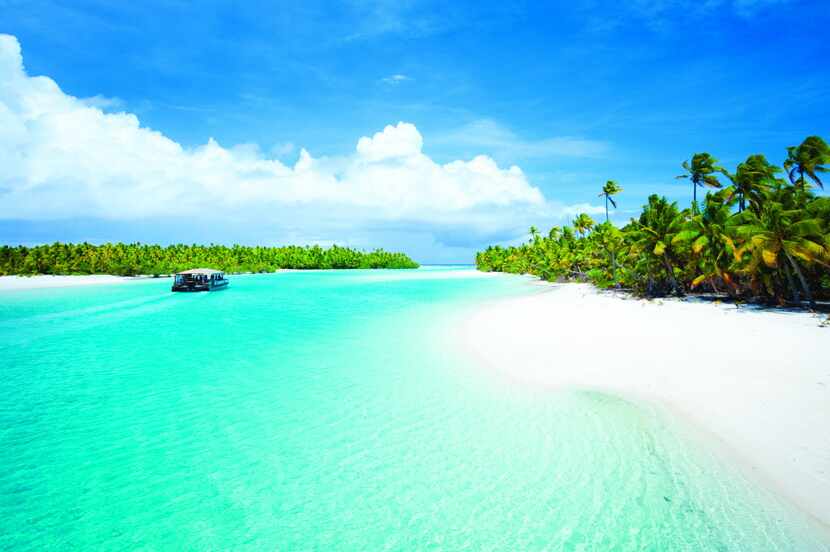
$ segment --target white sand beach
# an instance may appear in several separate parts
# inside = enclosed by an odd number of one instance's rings
[[[150,277],[127,277],[108,275],[36,275],[34,276],[0,276],[0,291],[69,287],[132,282],[140,279],[144,280]]]
[[[474,312],[460,328],[462,346],[484,364],[526,384],[599,390],[660,403],[712,435],[763,482],[826,525],[830,525],[830,328],[820,326],[827,316],[680,300],[647,301],[599,292],[587,284],[540,285],[538,294],[488,303]]]

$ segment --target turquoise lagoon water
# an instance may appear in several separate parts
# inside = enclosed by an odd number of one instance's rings
[[[229,290],[206,294],[171,294],[168,280],[80,288],[0,292],[0,550],[608,550],[805,551],[830,549],[825,532],[690,436],[680,423],[651,408],[598,393],[554,392],[511,383],[459,356],[448,342],[448,328],[479,301],[535,291],[522,277],[468,278],[449,268],[409,272],[339,271],[233,277]]]

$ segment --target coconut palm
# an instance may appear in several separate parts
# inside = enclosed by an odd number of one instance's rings
[[[676,177],[678,179],[691,179],[693,186],[693,201],[692,206],[695,211],[698,209],[696,195],[698,187],[708,186],[714,188],[719,188],[722,186],[716,175],[723,172],[723,168],[717,165],[717,160],[708,153],[695,153],[690,161],[683,161],[682,166],[686,172]]]
[[[624,191],[614,180],[608,180],[602,190],[598,197],[604,197],[605,199],[606,222],[610,222],[608,204],[611,203],[616,210],[617,206],[612,196]]]
[[[678,294],[683,293],[674,273],[675,264],[674,253],[671,243],[674,237],[681,229],[684,219],[683,214],[678,211],[676,203],[669,203],[667,199],[653,194],[648,198],[648,202],[638,220],[633,222],[629,230],[631,235],[631,254],[638,260],[635,269],[646,276],[646,292],[652,294],[663,286],[658,282],[654,282],[661,272],[665,272],[665,278],[672,292]]]
[[[617,255],[622,249],[625,243],[625,237],[622,231],[609,222],[605,222],[594,227],[591,237],[592,242],[597,245],[594,252],[597,257],[601,257],[602,252],[607,253],[610,264],[611,283],[615,285],[618,283],[617,276],[617,263],[616,259]],[[605,267],[599,266],[598,268],[608,270]]]
[[[548,238],[551,240],[556,240],[561,236],[562,230],[559,226],[554,226],[549,230],[548,234]]]
[[[792,183],[802,188],[806,187],[807,183],[805,175],[823,189],[823,183],[817,174],[830,171],[826,165],[830,165],[830,146],[821,138],[817,136],[809,136],[798,146],[787,147],[788,157],[784,164],[784,168],[787,172],[789,178]]]
[[[196,266],[212,266],[228,272],[250,271],[255,272],[270,272],[280,268],[417,268],[417,264],[404,254],[378,250],[366,252],[336,246],[326,249],[319,247],[266,247],[175,245],[164,247],[136,243],[132,244],[76,245],[56,243],[31,248],[0,246],[0,274],[84,274],[99,273],[123,275],[148,274],[167,274]]]
[[[706,195],[702,212],[694,215],[683,225],[683,229],[672,238],[672,245],[688,245],[691,251],[696,276],[691,280],[690,287],[695,288],[705,281],[709,283],[713,290],[718,291],[718,283],[722,282],[732,288],[734,283],[730,268],[735,256],[736,247],[728,228],[731,212],[727,198],[722,191],[717,194]]]
[[[585,213],[581,213],[574,219],[573,224],[574,228],[580,235],[580,237],[584,237],[587,232],[591,230],[595,223],[591,217]]]
[[[744,212],[747,200],[758,209],[763,199],[765,191],[780,184],[777,174],[781,172],[781,168],[770,164],[763,154],[750,155],[744,162],[739,164],[735,173],[731,174],[724,170],[724,174],[732,181],[731,192],[726,201],[732,201],[733,197],[738,199],[739,212]]]
[[[539,240],[540,234],[538,228],[535,226],[531,226],[529,230],[530,235],[533,242],[537,242]]]
[[[830,168],[827,146],[819,137],[809,137],[800,146],[789,148],[786,166],[788,179],[780,178],[780,170],[759,154],[750,156],[736,167],[735,174],[727,174],[709,154],[697,154],[683,166],[696,194],[697,186],[721,187],[717,172],[723,172],[732,181],[728,187],[708,194],[699,207],[693,193],[693,208],[681,211],[666,199],[652,196],[638,218],[620,229],[610,224],[611,192],[605,187],[600,197],[606,197],[606,221],[596,227],[587,215],[578,216],[573,227],[552,228],[550,232],[520,247],[488,249],[477,258],[480,266],[510,272],[529,271],[546,279],[588,279],[603,287],[618,282],[645,294],[677,293],[703,285],[716,291],[725,289],[736,296],[769,300],[830,300],[830,197],[816,195],[810,190],[811,184],[822,186],[821,176]],[[29,266],[43,265],[43,256],[29,261]],[[116,250],[110,262],[118,262],[121,258]],[[21,255],[11,251],[12,263]],[[67,253],[57,252],[62,260]],[[738,213],[731,213],[736,204]]]
[[[762,267],[783,271],[795,302],[800,302],[800,292],[793,278],[794,274],[802,291],[810,304],[814,304],[812,291],[804,275],[803,268],[818,264],[830,268],[830,244],[824,232],[822,219],[806,217],[810,214],[802,209],[786,209],[784,205],[777,201],[767,200],[758,215],[749,210],[736,216],[732,221],[735,228],[735,234],[744,241],[744,245],[735,252],[739,261],[745,251],[751,252],[751,259],[746,271],[754,281],[761,280],[769,291],[772,286],[771,281],[762,274]]]

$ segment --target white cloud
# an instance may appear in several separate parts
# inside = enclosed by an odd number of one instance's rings
[[[272,147],[271,152],[274,155],[278,157],[283,157],[289,155],[295,151],[295,145],[291,142],[285,142],[287,143],[276,144]]]
[[[537,140],[524,140],[509,129],[490,119],[479,119],[445,133],[436,139],[435,142],[451,146],[484,149],[487,153],[510,159],[522,159],[546,157],[581,157],[594,158],[603,156],[608,150],[608,145],[604,142],[569,136],[550,137]]]
[[[395,126],[388,126],[381,132],[374,134],[372,138],[364,137],[360,138],[357,144],[357,153],[368,161],[379,161],[398,158],[406,158],[418,155],[421,151],[423,144],[423,139],[414,125],[402,122]]]
[[[106,97],[99,94],[91,97],[79,99],[81,102],[88,106],[97,108],[103,110],[117,110],[122,108],[125,106],[125,102],[121,98],[115,97]]]
[[[161,133],[142,126],[135,114],[104,112],[93,102],[66,95],[51,78],[26,75],[18,42],[14,36],[0,35],[0,219],[43,221],[84,217],[114,220],[129,220],[168,217],[206,221],[274,221],[293,233],[303,228],[340,238],[351,232],[365,232],[391,226],[435,230],[435,235],[496,236],[522,228],[531,220],[549,220],[563,214],[563,207],[546,201],[539,189],[531,185],[520,167],[501,168],[492,158],[481,155],[440,165],[422,152],[423,138],[414,125],[402,122],[359,140],[354,152],[338,157],[315,157],[303,148],[293,166],[266,156],[255,143],[224,147],[211,137],[203,146],[188,149]],[[276,147],[272,154],[285,154],[295,149],[291,143]]]
[[[400,84],[404,82],[413,80],[412,78],[406,75],[400,74],[393,74],[395,75],[388,76],[381,79],[381,82],[385,84],[396,85]]]
[[[605,210],[604,206],[596,205],[592,205],[588,203],[580,203],[562,207],[562,214],[569,217],[573,217],[583,213],[591,215],[605,214]]]

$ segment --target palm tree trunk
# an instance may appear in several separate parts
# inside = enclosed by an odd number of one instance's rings
[[[783,270],[787,280],[788,284],[792,294],[792,299],[794,303],[799,304],[800,302],[800,295],[797,286],[796,286],[789,266],[784,265]]]
[[[800,268],[795,260],[785,249],[784,251],[785,255],[791,265],[799,280],[805,295],[811,307],[815,307],[815,303],[810,289],[808,284]]]
[[[605,200],[606,220],[606,222],[609,222],[609,216],[608,203],[609,197],[606,193]]]
[[[677,295],[680,295],[679,288],[678,284],[673,274],[673,268],[671,264],[665,254],[662,257],[673,292]]]

